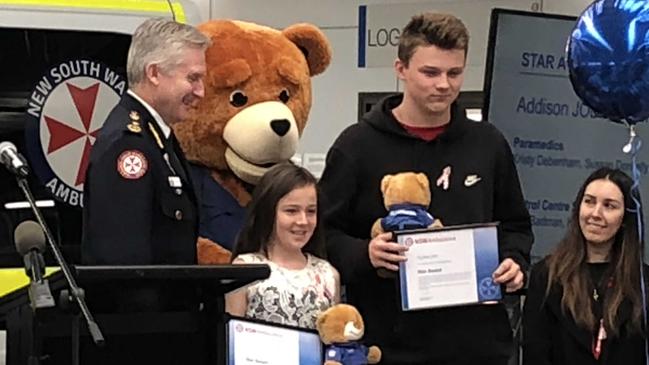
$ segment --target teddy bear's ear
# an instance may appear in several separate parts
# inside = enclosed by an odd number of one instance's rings
[[[417,173],[416,176],[416,178],[418,182],[425,190],[429,190],[429,181],[426,175],[422,173]]]
[[[385,193],[385,192],[393,175],[388,174],[384,176],[381,181],[381,191],[384,195]]]
[[[282,31],[283,35],[296,44],[299,49],[303,52],[306,58],[309,69],[310,75],[314,76],[324,72],[329,65],[331,61],[332,50],[329,42],[321,30],[312,24],[304,23],[300,23],[289,26]]]

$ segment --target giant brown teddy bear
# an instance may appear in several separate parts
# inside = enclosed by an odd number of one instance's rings
[[[191,165],[191,173],[201,211],[198,247],[198,264],[217,264],[229,262],[231,250],[243,222],[245,207],[251,198],[251,190],[266,170],[277,163],[289,160],[296,152],[299,139],[306,125],[311,105],[311,77],[321,73],[328,67],[331,59],[331,47],[322,32],[315,26],[308,24],[294,24],[281,31],[253,23],[227,20],[212,20],[197,27],[211,38],[212,44],[206,52],[207,74],[205,80],[205,97],[189,119],[175,126],[175,133]]]

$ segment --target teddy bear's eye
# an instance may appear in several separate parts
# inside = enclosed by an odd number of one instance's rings
[[[231,105],[235,107],[240,107],[246,104],[248,100],[248,98],[243,92],[239,90],[235,90],[230,94],[230,98],[229,100]]]
[[[280,101],[284,102],[282,103],[286,103],[288,102],[290,98],[290,94],[288,90],[285,89],[280,92],[279,97]]]

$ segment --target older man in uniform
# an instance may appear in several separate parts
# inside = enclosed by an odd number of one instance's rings
[[[198,218],[197,205],[185,158],[176,141],[170,126],[183,120],[204,94],[205,50],[211,40],[191,26],[164,19],[149,19],[137,28],[133,36],[127,62],[127,71],[130,88],[109,115],[92,149],[84,190],[84,227],[82,247],[82,260],[85,264],[100,265],[131,264],[147,265],[156,264],[194,264],[196,260],[196,246]]]
[[[211,41],[194,27],[163,19],[150,19],[141,24],[134,33],[127,60],[127,74],[130,88],[108,116],[92,149],[84,187],[83,235],[81,251],[83,263],[91,265],[140,265],[195,264],[198,226],[198,208],[184,155],[175,139],[171,126],[182,121],[204,94],[203,79],[206,73],[205,52]],[[107,364],[163,363],[168,364],[202,363],[204,344],[200,334],[138,334],[128,336],[107,336],[106,347],[88,352],[83,362]],[[90,308],[95,312],[156,312],[197,310],[197,293],[185,284],[131,281],[87,286]]]

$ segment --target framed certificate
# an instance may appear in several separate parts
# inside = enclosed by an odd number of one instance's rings
[[[261,364],[272,365],[321,365],[323,360],[323,348],[318,333],[313,330],[266,322],[252,319],[230,316],[226,325],[227,355],[226,365],[257,365]]]
[[[408,260],[400,264],[399,277],[402,307],[404,311],[482,303],[502,300],[500,285],[493,282],[492,275],[499,263],[497,223],[454,226],[434,229],[395,232],[396,242],[410,247],[405,254]]]

